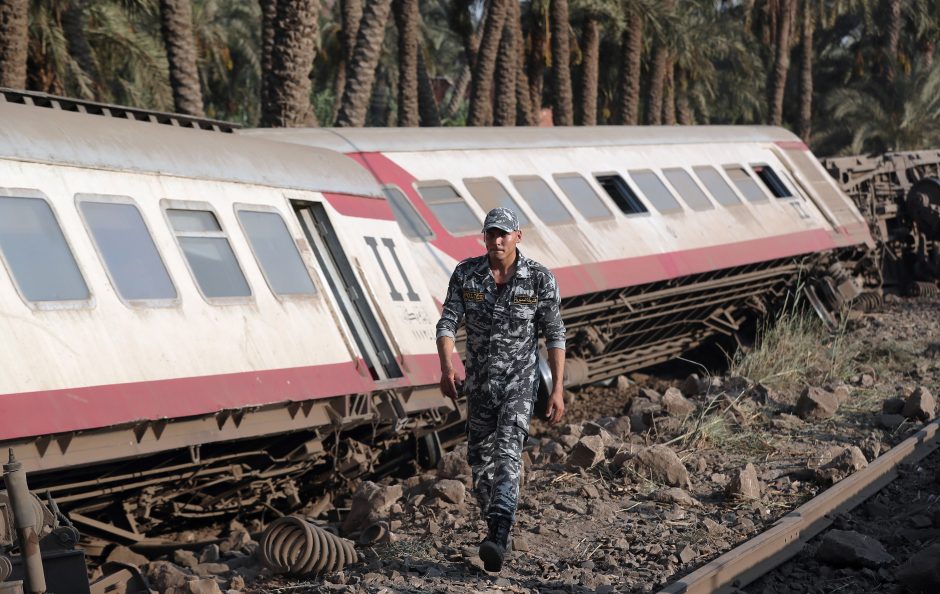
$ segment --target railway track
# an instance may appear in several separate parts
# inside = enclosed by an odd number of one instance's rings
[[[720,594],[734,592],[759,578],[797,554],[807,542],[830,526],[835,515],[849,511],[881,490],[899,476],[899,467],[915,464],[936,450],[940,443],[940,420],[934,420],[919,431],[873,461],[869,466],[843,480],[778,520],[774,526],[660,590],[658,594]]]

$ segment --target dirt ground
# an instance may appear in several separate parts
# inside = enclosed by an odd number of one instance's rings
[[[475,509],[462,447],[447,455],[436,471],[364,486],[345,504],[358,519],[335,528],[355,541],[370,522],[385,521],[391,532],[382,540],[359,548],[361,561],[340,571],[310,578],[274,575],[249,554],[258,547],[248,539],[230,546],[217,556],[216,572],[171,557],[142,566],[154,587],[164,592],[652,592],[754,536],[789,511],[888,450],[936,414],[933,396],[940,389],[940,299],[888,299],[882,311],[857,316],[833,336],[822,336],[806,343],[805,361],[830,361],[828,373],[804,363],[804,354],[765,353],[767,360],[796,357],[782,369],[737,363],[724,375],[665,380],[639,374],[621,378],[607,387],[592,387],[574,394],[564,425],[553,427],[534,421],[524,457],[525,472],[512,548],[502,573],[485,573],[476,553],[485,529]],[[910,472],[920,480],[917,514],[919,527],[928,516],[929,533],[912,536],[898,529],[898,542],[884,542],[896,560],[873,568],[847,570],[822,564],[815,558],[816,542],[777,573],[749,587],[748,593],[881,591],[879,583],[897,588],[896,569],[927,541],[940,535],[940,515],[934,516],[936,463]],[[858,515],[837,520],[837,528],[892,522],[883,515],[897,498],[908,500],[913,487],[887,489],[874,512],[869,503]],[[745,378],[732,375],[742,369],[768,374]],[[884,528],[870,531],[884,538]]]

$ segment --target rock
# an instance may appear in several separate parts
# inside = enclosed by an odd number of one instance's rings
[[[845,449],[828,463],[817,471],[817,477],[822,482],[834,483],[857,471],[867,467],[868,462],[865,456],[859,447],[855,446],[851,446]]]
[[[541,445],[541,459],[548,462],[559,462],[565,458],[566,454],[565,448],[559,443],[553,440],[547,440],[547,442]]]
[[[186,567],[190,569],[194,568],[199,562],[194,553],[190,551],[182,549],[179,549],[174,552],[173,558],[175,563],[180,566]]]
[[[706,517],[702,519],[702,523],[708,533],[713,536],[722,536],[727,535],[729,529],[723,525],[710,518]]]
[[[247,548],[253,542],[247,529],[241,523],[236,520],[232,520],[229,524],[229,535],[219,546],[220,552],[225,553],[232,551],[239,551]]]
[[[582,435],[582,425],[572,423],[568,423],[560,428],[559,435],[571,435],[579,439]]]
[[[397,502],[402,496],[403,490],[401,485],[381,486],[371,481],[365,481],[357,489],[352,500],[350,512],[345,519],[342,526],[343,532],[352,532],[386,517],[391,506]]]
[[[688,564],[696,558],[696,554],[692,547],[688,545],[683,545],[677,554],[677,557],[680,563],[684,564]]]
[[[882,428],[891,431],[896,430],[906,420],[904,416],[900,414],[879,414],[876,420],[877,425]]]
[[[905,406],[905,401],[900,398],[889,398],[884,401],[882,407],[882,412],[886,414],[901,414]]]
[[[747,463],[745,467],[736,471],[733,475],[727,487],[727,492],[730,496],[743,499],[758,500],[761,498],[762,490],[762,486],[758,478],[755,467],[751,463]]]
[[[582,428],[582,437],[587,436],[598,436],[602,438],[605,447],[618,444],[620,440],[604,427],[592,422],[585,422]]]
[[[158,561],[147,564],[146,576],[152,587],[160,591],[163,591],[169,588],[180,587],[184,585],[192,574],[167,561]]]
[[[555,504],[557,510],[583,515],[587,513],[587,510],[585,506],[579,502],[568,500],[562,500]]]
[[[465,498],[466,489],[462,481],[450,479],[443,479],[435,483],[429,491],[429,494],[447,502],[459,505],[463,503]]]
[[[654,415],[662,411],[662,405],[647,398],[638,396],[631,399],[629,404],[625,411],[628,416],[631,417],[631,423],[634,416]]]
[[[805,420],[820,420],[832,417],[838,408],[839,404],[837,397],[833,394],[817,387],[807,386],[801,393],[796,405],[796,415]]]
[[[865,373],[863,373],[860,378],[860,382],[859,382],[862,387],[869,388],[875,385],[875,379],[873,375]]]
[[[641,388],[639,392],[640,396],[641,397],[646,399],[653,403],[659,403],[661,400],[661,395],[657,391],[650,388]]]
[[[605,448],[603,438],[597,435],[590,435],[581,438],[572,449],[567,460],[567,464],[572,467],[583,468],[590,468],[604,460]]]
[[[894,562],[894,557],[888,554],[880,542],[868,536],[854,531],[830,530],[824,537],[816,553],[816,559],[822,562],[837,566],[876,568]]]
[[[896,575],[898,581],[914,592],[940,592],[940,544],[933,544],[916,553],[898,568]]]
[[[629,416],[619,416],[610,422],[606,427],[607,430],[617,437],[621,438],[625,438],[631,433],[631,422]]]
[[[937,405],[936,400],[926,387],[921,386],[917,388],[907,401],[902,412],[903,416],[909,419],[925,422],[933,419],[936,415],[936,409]]]
[[[217,582],[212,579],[199,579],[197,580],[189,581],[181,588],[179,590],[181,594],[223,594]]]
[[[840,406],[846,403],[850,399],[851,393],[850,387],[840,382],[830,386],[829,390],[836,398]]]
[[[115,562],[133,565],[140,567],[147,564],[149,561],[145,556],[135,553],[129,547],[118,545],[106,557],[106,562]]]
[[[631,431],[634,433],[642,433],[646,432],[649,428],[644,419],[644,414],[633,414],[628,417],[630,421],[631,427]]]
[[[662,397],[662,405],[667,414],[677,417],[684,417],[694,412],[696,408],[695,404],[691,402],[683,396],[682,392],[675,388],[668,388]]]
[[[217,563],[220,559],[220,553],[219,546],[213,543],[204,547],[200,553],[199,558],[199,563]]]
[[[708,392],[709,384],[709,380],[700,378],[697,374],[693,373],[688,376],[683,382],[679,388],[684,396],[690,397],[699,396]]]
[[[631,385],[635,385],[625,376],[622,375],[617,377],[615,384],[615,388],[620,392],[624,392],[630,389]]]
[[[666,503],[673,503],[684,506],[691,507],[698,507],[702,505],[685,490],[680,488],[672,487],[673,488],[663,489],[653,492],[650,497],[655,501]]]
[[[591,499],[597,499],[601,497],[599,491],[595,485],[589,483],[582,486],[580,490],[580,494],[586,498]]]
[[[577,436],[568,434],[559,436],[558,442],[567,450],[571,449],[578,443],[579,439]]]
[[[202,563],[197,565],[193,569],[194,573],[203,577],[209,577],[217,575],[221,575],[229,572],[231,569],[227,564],[221,563]]]
[[[471,476],[471,470],[467,458],[467,452],[466,447],[462,444],[453,450],[442,455],[437,466],[437,477],[444,479],[454,479],[460,476]]]
[[[782,412],[778,417],[774,418],[771,422],[773,426],[779,429],[788,430],[792,431],[798,429],[804,425],[803,420],[796,416]]]
[[[661,481],[671,486],[685,488],[690,487],[689,473],[674,451],[667,446],[659,445],[655,445],[639,450],[637,455],[630,460],[640,475],[646,478],[651,478],[655,481]]]

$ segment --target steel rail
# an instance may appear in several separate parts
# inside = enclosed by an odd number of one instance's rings
[[[733,592],[758,578],[798,553],[807,542],[831,524],[833,515],[850,510],[876,493],[897,478],[899,465],[917,463],[940,445],[940,418],[926,425],[919,431],[875,460],[864,469],[860,470],[781,518],[768,530],[706,564],[702,567],[660,590],[658,594],[721,594]]]

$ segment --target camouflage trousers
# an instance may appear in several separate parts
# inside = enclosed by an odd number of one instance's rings
[[[521,470],[521,454],[526,439],[534,401],[534,394],[509,395],[498,403],[471,395],[468,399],[469,412],[468,427],[468,461],[471,467],[475,494],[483,517],[488,519],[494,516],[508,517],[514,522],[519,490]]]

